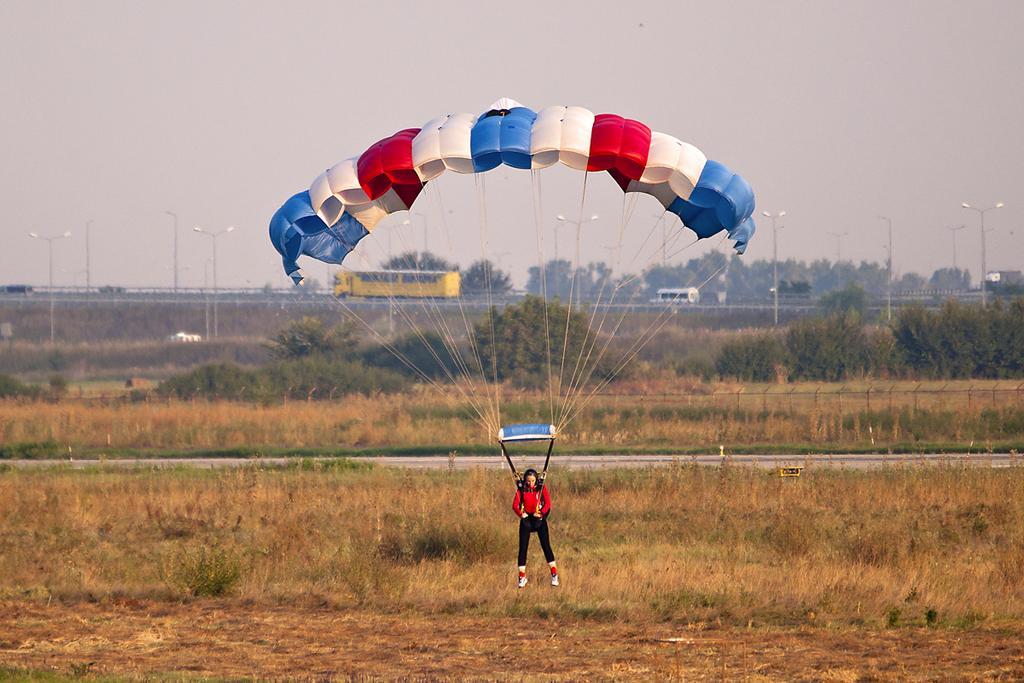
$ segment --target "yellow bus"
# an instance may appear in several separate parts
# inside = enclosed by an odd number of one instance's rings
[[[455,298],[459,296],[461,283],[460,273],[456,271],[389,270],[364,272],[340,271],[336,273],[333,292],[336,297],[429,298]]]

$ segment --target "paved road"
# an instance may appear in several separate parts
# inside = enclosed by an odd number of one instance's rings
[[[962,464],[987,467],[1008,467],[1022,464],[1021,456],[1008,453],[957,455],[928,453],[924,454],[879,455],[850,454],[805,456],[801,455],[731,455],[726,457],[730,464],[761,467],[768,469],[790,465],[861,469],[898,465],[935,465]],[[722,465],[723,457],[715,455],[683,456],[661,455],[556,455],[552,459],[553,467],[575,469],[664,466],[676,463],[715,466]],[[260,464],[274,466],[295,462],[295,458],[166,458],[162,459],[109,459],[101,462],[107,466],[130,467],[159,467],[190,466],[200,468],[223,468]],[[416,469],[445,469],[449,467],[449,458],[445,455],[431,456],[404,456],[352,457],[353,461]],[[454,461],[455,469],[504,469],[508,467],[499,454],[492,456],[457,456]],[[101,464],[96,460],[8,460],[0,462],[23,468],[61,465],[82,468]],[[515,458],[517,467],[541,465],[542,457],[529,459]],[[315,460],[329,460],[333,458],[315,458]]]

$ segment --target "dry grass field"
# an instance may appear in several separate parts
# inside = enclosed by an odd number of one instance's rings
[[[512,488],[506,477],[482,471],[421,473],[354,466],[342,460],[326,465],[300,461],[288,468],[221,471],[5,470],[0,484],[0,665],[22,669],[138,675],[177,671],[195,675],[340,676],[515,677],[527,649],[539,660],[521,679],[576,678],[900,680],[1018,679],[1024,672],[1024,506],[1022,469],[894,468],[868,472],[819,471],[792,481],[737,467],[587,472],[554,470],[552,530],[564,585],[552,590],[535,547],[527,590],[513,588],[516,520],[509,509]]]
[[[679,380],[623,383],[616,393],[593,398],[562,435],[559,447],[579,450],[650,449],[681,452],[751,447],[815,450],[940,448],[975,451],[1019,449],[1024,440],[1024,390],[1006,382],[935,382],[931,383],[746,385]],[[265,405],[236,402],[127,401],[123,400],[40,402],[0,401],[0,457],[111,455],[132,451],[211,451],[236,448],[236,454],[303,449],[343,449],[434,448],[435,452],[492,446],[492,435],[483,432],[467,405],[421,388],[402,395],[350,396],[334,401],[296,401]],[[501,407],[504,422],[548,421],[546,395],[508,390]]]

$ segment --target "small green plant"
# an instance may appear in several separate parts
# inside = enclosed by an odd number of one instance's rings
[[[929,627],[933,627],[937,626],[938,618],[938,612],[933,608],[928,608],[925,614],[926,624]]]
[[[83,662],[79,663],[70,663],[70,673],[72,677],[77,678],[88,676],[90,673],[91,669],[95,662]]]
[[[195,597],[207,597],[225,595],[237,584],[241,573],[239,560],[232,552],[223,548],[212,548],[205,545],[200,545],[193,548],[184,548],[172,557],[167,573],[167,582],[171,587]]]
[[[896,628],[899,624],[901,616],[901,610],[895,606],[891,606],[886,613],[886,625],[890,628]]]

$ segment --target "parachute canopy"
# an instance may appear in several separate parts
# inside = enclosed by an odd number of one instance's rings
[[[559,163],[584,172],[607,171],[624,191],[650,194],[702,239],[725,230],[741,254],[756,229],[752,217],[755,197],[747,181],[721,164],[708,159],[698,148],[669,135],[653,131],[641,122],[612,114],[595,114],[579,106],[551,106],[537,112],[503,97],[482,114],[444,114],[425,123],[421,128],[407,128],[378,141],[361,154],[339,162],[315,178],[309,188],[292,196],[274,215],[270,223],[270,239],[282,257],[286,272],[298,283],[302,280],[296,260],[302,254],[336,265],[388,214],[410,209],[426,183],[447,171],[463,174],[481,173],[505,165],[520,169],[540,169]]]

